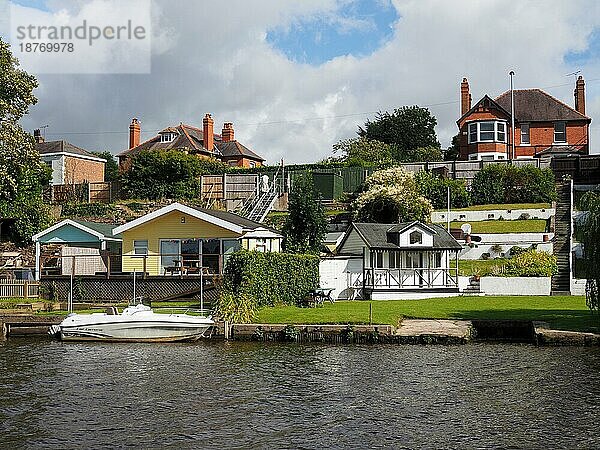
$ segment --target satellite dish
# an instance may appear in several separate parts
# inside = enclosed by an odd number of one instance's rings
[[[465,224],[461,225],[461,230],[462,230],[464,234],[469,235],[471,234],[471,230],[472,228],[470,224],[468,223],[463,223]]]

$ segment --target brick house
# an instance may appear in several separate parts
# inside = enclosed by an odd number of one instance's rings
[[[579,76],[576,82],[573,108],[539,89],[514,90],[515,151],[512,156],[511,109],[511,92],[508,91],[493,99],[486,95],[471,107],[471,96],[467,79],[463,78],[461,85],[461,116],[457,123],[459,130],[459,160],[495,160],[538,157],[573,154],[589,154],[589,126],[591,119],[585,115],[585,85],[583,77]]]
[[[129,126],[129,148],[118,154],[120,171],[127,171],[131,164],[131,158],[141,151],[146,150],[165,150],[178,149],[202,157],[210,157],[218,159],[231,166],[246,167],[257,167],[263,165],[264,159],[235,139],[233,124],[229,122],[224,123],[221,135],[214,133],[214,121],[210,114],[206,114],[203,120],[203,129],[181,123],[175,126],[168,127],[162,130],[155,136],[144,142],[140,143],[141,126],[137,118],[134,118]]]
[[[106,160],[98,157],[88,151],[83,149],[63,140],[46,142],[41,135],[40,130],[34,130],[34,136],[36,143],[36,149],[40,155],[40,159],[52,169],[52,185],[80,184],[86,182],[103,182]]]

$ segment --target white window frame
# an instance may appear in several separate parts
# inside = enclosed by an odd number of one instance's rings
[[[564,121],[559,121],[554,123],[554,144],[563,144],[567,143],[567,137],[566,122]],[[564,134],[564,140],[557,140],[557,126],[559,126],[560,125],[564,126],[563,127],[564,131],[563,131],[558,134]]]
[[[522,123],[520,126],[520,145],[525,146],[529,146],[531,145],[530,132],[530,123]],[[527,141],[526,143],[522,137],[526,136]],[[524,131],[524,126],[528,132],[524,133]]]
[[[168,133],[164,133],[160,134],[160,141],[161,143],[165,143],[172,142],[177,136],[177,134],[175,133],[170,132]]]
[[[507,143],[507,131],[508,127],[506,121],[494,121],[488,120],[484,121],[469,122],[468,126],[468,144],[477,143],[485,143],[492,142]],[[482,133],[492,133],[493,135],[492,139],[482,139]],[[493,125],[491,130],[482,130],[483,123],[487,126],[491,124]],[[502,139],[499,137],[503,135]]]
[[[148,240],[134,240],[133,243],[133,252],[134,256],[147,256],[148,254]],[[138,249],[139,250],[144,251],[138,253]]]

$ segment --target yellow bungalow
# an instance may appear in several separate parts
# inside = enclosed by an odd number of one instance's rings
[[[176,202],[113,229],[113,234],[120,234],[122,239],[122,272],[144,272],[150,275],[163,275],[176,273],[195,274],[203,270],[209,273],[221,273],[228,256],[240,248],[251,250],[280,252],[283,236],[261,224],[229,212],[191,207]]]

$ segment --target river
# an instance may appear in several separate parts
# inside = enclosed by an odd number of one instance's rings
[[[538,348],[528,345],[473,344],[461,346],[415,346],[411,345],[347,346],[221,342],[202,342],[191,344],[138,344],[62,343],[40,338],[12,338],[0,343],[0,448],[355,448],[600,448],[600,348]]]

